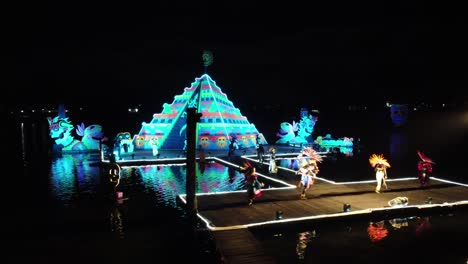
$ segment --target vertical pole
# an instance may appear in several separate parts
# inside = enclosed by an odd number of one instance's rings
[[[187,136],[187,147],[186,164],[187,162],[186,185],[187,213],[191,216],[195,216],[197,212],[196,186],[196,125],[199,120],[199,117],[196,108],[187,108],[187,128],[186,132]]]

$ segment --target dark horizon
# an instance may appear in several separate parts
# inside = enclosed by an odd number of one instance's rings
[[[466,100],[466,95],[460,92],[466,85],[465,61],[466,43],[464,39],[465,15],[458,6],[440,5],[435,6],[417,1],[394,2],[391,6],[383,3],[360,4],[341,2],[335,4],[315,3],[310,7],[279,5],[264,6],[258,3],[251,3],[247,6],[226,4],[195,4],[159,3],[136,5],[126,3],[125,5],[96,3],[91,6],[52,2],[22,7],[11,4],[10,14],[14,23],[7,31],[7,44],[11,45],[10,86],[13,96],[7,96],[7,104],[64,103],[95,103],[116,101],[132,104],[158,102],[169,102],[195,79],[205,73],[201,58],[203,50],[210,50],[214,56],[213,64],[208,67],[208,73],[233,103],[242,101],[245,105],[294,103],[299,104],[341,104],[349,102],[389,101],[407,103],[418,100]]]

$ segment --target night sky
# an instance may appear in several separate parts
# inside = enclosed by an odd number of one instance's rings
[[[463,8],[444,2],[433,5],[426,1],[406,1],[386,3],[354,3],[355,1],[326,1],[308,2],[301,5],[289,5],[285,2],[265,5],[249,1],[244,5],[237,1],[220,1],[214,4],[195,1],[190,4],[174,1],[139,4],[132,2],[93,2],[71,1],[49,2],[39,1],[35,3],[15,3],[3,10],[9,14],[4,39],[8,44],[7,53],[12,59],[6,76],[12,80],[6,88],[14,92],[13,97],[6,96],[8,104],[63,103],[67,104],[111,102],[126,104],[154,104],[154,112],[159,112],[164,102],[170,102],[204,72],[201,56],[204,49],[214,54],[214,61],[207,71],[237,107],[255,104],[338,104],[350,102],[362,102],[374,97],[376,101],[406,102],[421,99],[433,100],[462,99],[466,89],[466,15]]]

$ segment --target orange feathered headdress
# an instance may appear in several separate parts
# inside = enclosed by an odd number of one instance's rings
[[[378,164],[382,164],[388,168],[390,168],[391,167],[389,163],[384,157],[382,154],[372,154],[369,158],[369,162],[372,167],[374,167]]]

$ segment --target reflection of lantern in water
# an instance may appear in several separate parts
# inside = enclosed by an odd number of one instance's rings
[[[395,230],[396,229],[401,229],[403,227],[407,227],[409,226],[408,219],[406,218],[397,218],[389,220],[389,222]]]
[[[391,117],[392,121],[396,126],[400,126],[404,125],[407,121],[408,115],[408,105],[406,104],[392,104],[391,107]]]
[[[417,219],[418,221],[416,229],[416,235],[419,235],[429,229],[430,229],[431,225],[430,220],[429,222],[430,218],[427,216],[425,217],[418,217]]]
[[[51,170],[51,180],[53,187],[52,191],[53,191],[55,196],[60,200],[65,201],[71,200],[73,195],[77,190],[75,175],[74,171],[77,166],[77,159],[72,155],[65,155],[56,158],[52,161]]]
[[[371,222],[368,227],[367,230],[369,237],[372,242],[378,242],[380,241],[388,235],[388,231],[386,227],[384,225],[384,221],[380,221],[378,222]]]
[[[308,231],[299,233],[298,234],[298,238],[296,248],[296,252],[298,259],[304,259],[305,257],[305,251],[309,242],[310,242],[313,237],[315,237],[315,230],[311,232]]]

